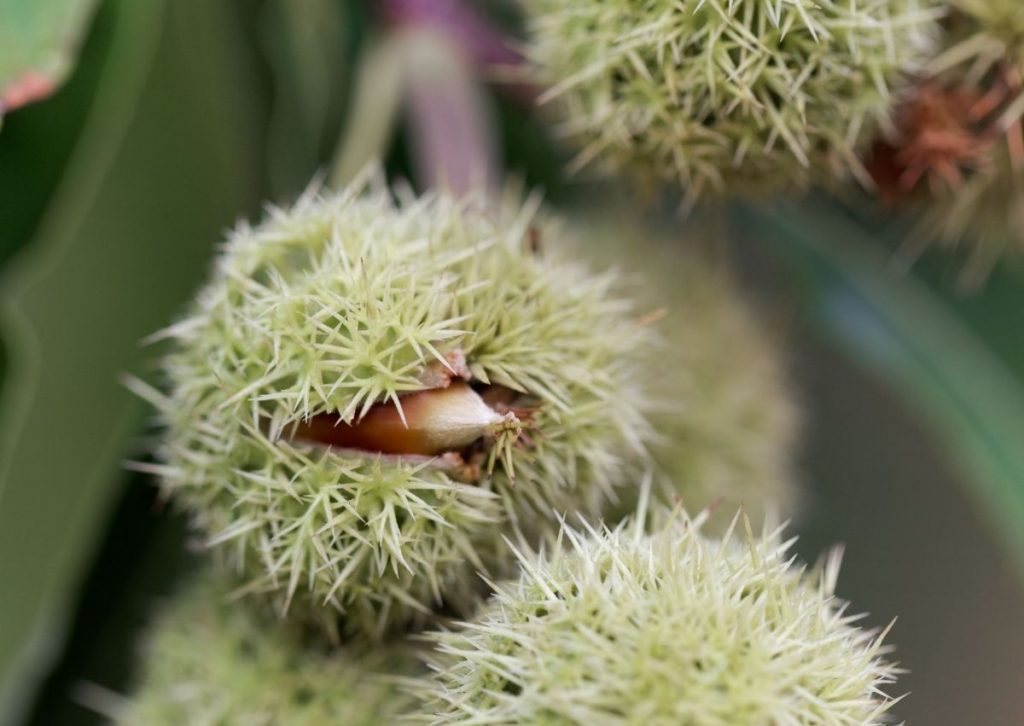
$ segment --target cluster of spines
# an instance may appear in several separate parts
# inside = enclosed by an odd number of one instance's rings
[[[1016,0],[953,0],[943,26],[943,40],[934,58],[924,67],[896,113],[894,127],[875,145],[868,165],[884,199],[920,212],[922,219],[914,239],[916,248],[932,242],[964,251],[967,261],[960,280],[969,288],[981,284],[1001,257],[1024,250],[1024,149],[1024,17]]]
[[[247,590],[274,598],[284,612],[337,611],[350,632],[376,634],[422,616],[440,602],[472,604],[480,570],[496,573],[510,561],[499,541],[518,527],[543,530],[559,511],[580,510],[596,515],[614,495],[614,486],[642,461],[650,430],[645,414],[650,404],[635,375],[652,335],[617,291],[615,275],[596,275],[561,258],[549,244],[540,253],[529,249],[534,206],[522,204],[512,216],[439,193],[418,198],[370,181],[332,195],[307,194],[290,210],[273,209],[258,228],[241,227],[232,235],[191,315],[167,331],[175,350],[165,360],[168,393],[149,392],[167,424],[157,467],[167,492],[184,505],[222,564],[251,578]],[[495,433],[503,462],[467,483],[440,458],[389,456],[308,445],[292,436],[317,416],[329,415],[339,425],[355,424],[374,405],[402,407],[401,395],[433,387],[430,378],[457,358],[477,385],[502,388],[524,398],[531,410],[528,440],[512,443],[502,430]]]
[[[576,167],[595,161],[612,170],[631,168],[639,175],[684,186],[691,201],[704,192],[757,193],[778,188],[780,179],[794,187],[856,175],[865,180],[856,151],[886,119],[893,103],[892,88],[925,59],[937,14],[929,3],[912,0],[839,0],[823,3],[806,0],[667,0],[639,4],[625,0],[566,3],[556,0],[530,0],[531,55],[541,75],[552,83],[543,100],[559,99],[564,107],[564,131],[582,145]]]
[[[533,210],[500,222],[464,200],[390,192],[377,178],[334,196],[309,193],[291,210],[271,209],[267,223],[235,231],[192,315],[166,332],[179,349],[166,360],[169,394],[145,388],[172,430],[155,470],[186,506],[221,562],[251,578],[245,588],[334,630],[339,612],[348,631],[376,636],[439,603],[472,605],[482,588],[471,570],[502,571],[515,551],[523,575],[496,587],[495,601],[459,632],[438,634],[437,676],[415,688],[435,709],[438,724],[476,719],[565,721],[687,717],[723,722],[757,713],[769,720],[878,723],[893,702],[881,691],[895,676],[879,638],[856,629],[832,594],[837,562],[812,575],[793,567],[778,533],[715,544],[678,519],[653,536],[636,526],[564,528],[550,552],[520,554],[500,536],[527,532],[565,509],[598,516],[645,459],[658,413],[635,375],[651,336],[617,292],[615,276],[595,277],[561,261],[519,265]],[[586,65],[551,91],[575,109],[575,132],[601,134],[579,157],[602,156],[614,166],[643,165],[696,194],[757,188],[782,176],[801,185],[831,173],[860,173],[856,152],[868,128],[881,124],[889,106],[889,83],[918,59],[932,14],[911,1],[813,4],[804,0],[710,0],[692,5],[666,2],[661,15],[612,40],[607,63]],[[383,403],[402,411],[402,395],[429,389],[432,370],[451,367],[456,354],[476,384],[505,387],[536,402],[530,446],[516,446],[524,426],[503,429],[482,479],[470,482],[436,462],[324,450],[293,439],[296,431],[326,413],[349,425]],[[725,612],[718,638],[742,633],[765,647],[763,660],[744,655],[733,680],[681,700],[676,679],[666,683],[653,650],[643,657],[652,669],[615,670],[632,627],[652,625],[652,650],[684,631],[705,639],[674,652],[729,653],[728,643],[707,636],[701,616]],[[535,665],[557,662],[577,684],[530,682]],[[558,658],[577,647],[581,662],[602,664],[594,681]],[[625,25],[624,2],[601,5],[602,19]],[[686,677],[705,668],[690,657],[667,668]],[[782,696],[771,688],[783,671],[801,687]],[[791,413],[783,406],[774,421],[791,433]],[[664,124],[649,140],[633,124],[641,113],[643,132]],[[682,99],[679,89],[698,89],[704,96]],[[792,647],[771,649],[780,631]],[[609,81],[596,91],[585,86],[597,76]],[[354,692],[364,687],[337,671]],[[207,667],[168,661],[171,668]]]
[[[648,389],[660,394],[648,417],[658,436],[649,446],[652,469],[662,501],[670,504],[679,501],[692,513],[714,506],[716,511],[703,531],[714,534],[724,528],[739,505],[758,524],[768,512],[790,516],[797,510],[799,495],[793,461],[801,418],[787,372],[778,328],[767,315],[756,315],[754,305],[725,260],[724,239],[703,246],[695,235],[649,225],[625,224],[612,213],[591,218],[580,236],[585,240],[576,253],[600,268],[609,265],[622,272],[629,295],[652,313],[651,327],[660,334],[656,356],[643,370]],[[619,491],[619,503],[605,518],[612,523],[635,510],[637,489],[632,487]]]
[[[145,642],[145,664],[132,697],[109,714],[116,723],[132,726],[170,726],[174,724],[209,726],[228,724],[319,726],[330,723],[363,726],[392,722],[412,707],[412,701],[395,682],[398,675],[410,676],[422,669],[414,647],[398,642],[368,652],[349,648],[329,649],[293,628],[264,616],[229,598],[226,583],[208,571],[163,607]]]
[[[652,535],[628,522],[616,528],[563,528],[558,545],[545,552],[520,554],[521,573],[517,579],[497,585],[492,601],[471,621],[454,631],[436,633],[431,680],[413,685],[427,708],[423,720],[431,723],[660,724],[688,723],[714,725],[753,723],[881,724],[896,700],[884,693],[900,671],[885,659],[884,634],[857,629],[857,620],[833,594],[840,559],[834,555],[813,572],[796,565],[778,531],[735,536],[730,528],[723,541],[705,540],[694,523],[676,515]]]

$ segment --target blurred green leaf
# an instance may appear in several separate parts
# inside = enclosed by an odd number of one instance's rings
[[[13,719],[26,702],[64,636],[68,608],[123,477],[120,464],[144,408],[116,383],[119,372],[137,369],[153,353],[139,347],[137,340],[167,323],[202,275],[213,242],[234,218],[253,209],[261,181],[256,169],[260,143],[254,136],[260,115],[254,107],[250,61],[237,43],[236,30],[243,3],[209,3],[204,0],[157,1],[111,0],[116,9],[114,44],[85,129],[31,247],[11,264],[2,292],[2,318],[9,368],[0,406],[0,600],[0,720]]]
[[[860,225],[836,206],[819,203],[740,208],[738,218],[744,236],[769,243],[787,263],[802,287],[808,313],[827,335],[860,364],[877,373],[921,415],[924,423],[939,438],[951,463],[959,468],[971,486],[970,495],[997,529],[1024,573],[1024,383],[944,299],[914,275],[893,274],[890,247],[876,244],[877,232]],[[1018,288],[1014,314],[1019,316],[1022,291]]]
[[[72,66],[81,35],[97,0],[0,0],[0,113],[48,96],[58,87]]]
[[[372,39],[358,64],[354,86],[352,110],[338,145],[329,182],[333,187],[341,187],[353,178],[369,163],[385,157],[402,110],[408,114],[407,140],[411,154],[412,177],[425,186],[444,186],[461,193],[475,187],[495,185],[498,165],[499,143],[493,97],[486,90],[476,70],[462,50],[444,33],[429,25],[413,26]]]
[[[59,91],[44,102],[31,105],[5,117],[0,135],[0,217],[3,221],[3,232],[0,236],[0,268],[18,250],[29,242],[77,142],[94,99],[100,78],[112,46],[114,14],[110,5],[100,5],[92,21],[73,73]]]
[[[402,37],[391,35],[371,41],[357,64],[353,91],[352,108],[338,143],[329,181],[333,187],[339,188],[352,180],[368,163],[385,157],[388,146],[392,140],[407,81],[407,56]]]
[[[356,13],[351,4],[334,0],[273,0],[264,7],[261,19],[262,33],[273,78],[273,94],[268,143],[268,160],[272,192],[276,195],[293,195],[309,183],[337,134],[341,104],[348,78],[347,68],[354,39],[349,33]]]

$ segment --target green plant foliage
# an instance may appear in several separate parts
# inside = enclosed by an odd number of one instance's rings
[[[999,533],[1018,573],[1024,573],[1024,454],[1018,442],[1024,439],[1024,387],[1019,376],[1024,368],[1014,336],[1005,334],[1013,325],[1021,288],[1019,278],[1003,276],[1001,298],[965,300],[937,293],[945,282],[936,274],[930,286],[914,276],[896,277],[888,273],[891,247],[898,242],[892,229],[885,236],[844,220],[838,209],[819,202],[802,206],[778,205],[745,208],[736,220],[747,236],[771,247],[776,255],[790,264],[790,273],[807,299],[803,301],[811,321],[858,363],[875,372],[921,416],[923,421],[938,437],[951,465],[968,485],[967,492]]]
[[[596,276],[552,252],[531,249],[532,205],[492,213],[479,201],[388,192],[381,178],[370,177],[337,194],[308,193],[289,209],[272,209],[259,227],[239,226],[231,235],[191,313],[167,331],[175,350],[165,361],[166,394],[139,387],[155,403],[168,428],[158,451],[165,490],[184,506],[222,564],[249,577],[249,590],[271,596],[281,610],[314,615],[330,630],[340,612],[349,633],[379,635],[442,601],[454,608],[471,607],[479,569],[492,572],[510,559],[500,539],[515,530],[546,529],[562,511],[598,512],[643,452],[650,435],[638,371],[652,336],[617,292],[614,275]],[[339,442],[336,437],[385,416],[403,420],[394,431],[367,444]],[[442,444],[433,448],[403,448],[396,443],[415,433]]]
[[[54,91],[71,69],[81,34],[96,4],[95,0],[49,0],[43,3],[32,0],[0,0],[0,118],[7,111],[48,96]]]
[[[436,633],[435,674],[428,685],[417,688],[434,724],[689,724],[707,726],[742,724],[880,724],[894,701],[884,693],[899,671],[883,658],[882,636],[855,628],[856,619],[833,594],[839,557],[831,556],[821,570],[809,572],[795,565],[777,531],[760,537],[726,535],[724,541],[707,540],[690,520],[672,518],[652,536],[629,523],[613,530],[561,531],[566,548],[521,556],[522,575],[499,586],[487,608],[457,631]]]
[[[769,315],[760,315],[736,281],[726,258],[701,243],[697,233],[675,234],[654,227],[630,226],[601,216],[585,225],[578,236],[586,241],[579,253],[600,267],[607,265],[624,272],[629,295],[652,314],[651,327],[662,336],[658,354],[649,366],[649,389],[658,392],[660,402],[649,417],[658,437],[650,447],[659,485],[657,492],[669,503],[678,498],[691,513],[713,505],[718,507],[704,531],[725,528],[739,504],[756,523],[768,512],[792,514],[799,500],[794,463],[800,419],[797,403],[787,375],[781,335]],[[618,518],[635,510],[637,490],[625,489],[619,495]]]
[[[414,650],[400,643],[366,653],[352,650],[328,650],[303,640],[292,630],[257,617],[242,604],[226,599],[225,589],[208,575],[168,604],[146,640],[141,682],[114,720],[126,726],[219,726],[225,724],[319,726],[326,724],[365,726],[395,722],[413,701],[398,688],[395,679],[418,670]]]
[[[131,438],[136,435],[143,407],[116,381],[119,374],[143,362],[147,354],[137,341],[168,319],[188,295],[218,230],[248,206],[254,169],[248,91],[235,72],[241,60],[232,40],[236,21],[226,6],[186,0],[167,9],[163,3],[124,1],[111,7],[115,30],[107,62],[73,156],[30,245],[4,270],[0,314],[9,361],[0,404],[0,576],[5,581],[0,629],[0,720],[14,719],[62,644],[71,605],[123,477],[122,461]]]
[[[561,99],[565,131],[581,145],[577,167],[595,160],[608,170],[631,169],[643,177],[684,186],[691,201],[704,192],[758,192],[803,186],[813,179],[830,182],[861,172],[855,150],[889,114],[893,88],[903,72],[916,68],[928,47],[935,15],[924,0],[652,0],[640,3],[630,0],[567,2],[560,0],[529,0],[533,38],[530,54],[550,87],[546,99]]]
[[[360,19],[354,3],[331,0],[308,0],[298,3],[281,0],[273,0],[262,5],[259,13],[261,41],[273,76],[273,94],[267,138],[268,174],[272,196],[290,198],[300,192],[335,142],[338,127],[346,107],[349,65],[357,39]],[[347,103],[349,109],[360,108],[357,100]]]

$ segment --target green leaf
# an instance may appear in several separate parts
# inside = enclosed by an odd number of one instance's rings
[[[0,580],[3,584],[0,627],[0,722],[22,709],[63,638],[70,602],[122,481],[121,462],[144,409],[116,380],[121,372],[137,370],[152,353],[138,345],[139,339],[166,324],[194,288],[221,229],[254,206],[259,178],[255,167],[259,151],[247,58],[237,45],[235,5],[198,0],[158,1],[112,0],[117,12],[114,47],[78,145],[27,254],[14,261],[2,291],[2,325],[8,349],[8,376],[0,401]]]
[[[879,232],[856,222],[837,207],[820,201],[800,206],[741,207],[736,216],[746,237],[770,243],[802,285],[806,309],[825,334],[860,364],[880,376],[922,416],[928,428],[938,436],[951,463],[963,473],[962,480],[971,483],[969,494],[994,525],[1024,573],[1024,383],[956,311],[954,306],[916,276],[893,274],[891,249],[876,243]]]
[[[96,5],[96,0],[0,0],[0,114],[49,95],[58,87],[72,67],[82,33]]]
[[[385,157],[394,131],[407,83],[407,54],[402,38],[398,36],[387,36],[377,41],[371,41],[358,62],[355,77],[351,112],[338,142],[329,182],[333,187],[339,188],[350,182],[368,163]]]
[[[96,95],[100,79],[109,66],[108,57],[113,46],[115,12],[112,3],[98,8],[82,48],[74,71],[60,91],[45,103],[33,104],[3,118],[0,136],[0,217],[3,221],[3,233],[0,237],[0,267],[29,242],[75,148]]]
[[[340,3],[335,0],[272,0],[261,11],[261,34],[273,80],[273,97],[268,133],[268,163],[272,192],[290,196],[300,191],[307,185],[336,139],[341,117],[345,110],[342,100],[349,80],[347,69],[356,38],[351,36],[352,26],[358,21],[353,3]]]

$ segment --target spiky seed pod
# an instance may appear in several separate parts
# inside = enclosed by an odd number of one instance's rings
[[[969,288],[980,284],[999,260],[1007,255],[1024,253],[1024,71],[1024,16],[1019,3],[1012,0],[954,0],[953,7],[958,11],[950,18],[947,48],[931,65],[938,80],[948,86],[970,88],[979,99],[972,107],[973,129],[984,151],[981,159],[968,169],[963,182],[951,184],[932,197],[933,201],[925,206],[924,233],[948,248],[965,248],[968,261],[961,278]]]
[[[924,203],[922,221],[917,233],[921,240],[934,241],[948,249],[962,251],[966,261],[958,281],[967,289],[974,289],[982,285],[998,262],[1009,255],[1019,256],[1024,250],[1024,156],[1017,158],[1005,144],[999,143],[990,149],[983,166],[966,176],[963,182],[930,198]],[[1020,148],[1024,151],[1024,136]]]
[[[992,141],[977,129],[976,109],[985,101],[977,92],[967,88],[949,88],[936,81],[923,81],[911,92],[896,116],[895,131],[890,139],[880,139],[872,149],[867,167],[883,199],[891,204],[898,204],[921,194],[940,194],[961,184],[966,174],[983,166]]]
[[[991,62],[1006,63],[1024,76],[1024,15],[1022,15],[1020,3],[1015,0],[951,0],[950,5],[969,22],[961,24],[955,16],[951,22],[961,27],[954,29],[954,37],[959,35],[971,25],[967,33],[975,45],[975,60],[987,59]]]
[[[651,536],[630,525],[610,531],[562,531],[568,548],[523,556],[520,578],[499,585],[491,603],[461,630],[436,634],[437,651],[430,683],[417,689],[434,724],[691,724],[698,726],[809,724],[879,724],[894,701],[884,694],[898,671],[883,658],[882,636],[859,629],[833,591],[839,560],[833,556],[819,572],[793,566],[788,547],[774,532],[759,538],[727,536],[723,542],[704,538],[691,523],[675,519]]]
[[[758,193],[788,184],[800,188],[816,177],[829,180],[861,172],[855,150],[889,114],[893,88],[903,73],[917,67],[929,48],[936,15],[929,0],[656,0],[640,3],[629,0],[527,0],[533,37],[530,55],[551,87],[545,99],[561,98],[566,131],[583,146],[576,163],[580,166],[598,159],[606,169],[632,168],[641,175],[684,186],[692,200],[703,192]]]
[[[492,213],[481,203],[436,194],[417,199],[409,192],[396,199],[375,176],[335,195],[308,194],[289,209],[272,209],[260,227],[241,226],[232,234],[190,316],[168,330],[175,349],[165,360],[166,394],[149,391],[166,424],[156,468],[168,493],[185,506],[220,562],[250,579],[248,589],[333,627],[339,612],[349,633],[379,635],[440,603],[469,607],[482,570],[496,573],[509,559],[501,540],[518,524],[542,530],[558,511],[598,512],[651,435],[642,410],[649,405],[636,376],[652,333],[634,320],[630,304],[617,295],[614,275],[595,275],[555,254],[557,244],[535,252],[528,242],[533,205]]]
[[[896,116],[896,124],[888,137],[877,142],[868,166],[885,200],[921,212],[923,220],[916,234],[918,246],[936,241],[944,247],[964,250],[967,261],[961,280],[969,288],[980,284],[1003,255],[1024,250],[1021,222],[1024,218],[1024,44],[1024,17],[1016,0],[955,0],[945,26],[944,45]]]
[[[668,502],[678,499],[693,513],[711,505],[718,505],[704,531],[722,531],[740,504],[757,524],[768,511],[793,515],[799,502],[794,466],[800,422],[799,408],[787,374],[781,331],[767,315],[760,315],[736,280],[725,255],[693,238],[651,226],[633,226],[602,217],[584,226],[579,236],[587,241],[579,253],[598,269],[609,267],[622,271],[630,297],[655,314],[650,326],[661,335],[656,357],[647,367],[648,389],[659,392],[659,402],[649,418],[658,436],[650,447],[660,486],[656,491]],[[623,489],[611,522],[635,510],[637,489]]]
[[[314,643],[303,642],[296,633],[276,622],[260,619],[241,603],[228,601],[223,587],[208,575],[170,602],[152,628],[145,645],[140,682],[115,720],[126,726],[219,726],[223,724],[320,726],[327,723],[366,726],[393,722],[411,707],[411,699],[395,685],[397,677],[408,677],[420,670],[413,650],[399,644],[364,652],[345,650],[328,651]]]

